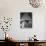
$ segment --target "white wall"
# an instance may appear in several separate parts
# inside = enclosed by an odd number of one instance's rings
[[[39,8],[36,8],[36,9],[30,6],[29,1],[27,0],[0,0],[0,17],[7,16],[5,17],[9,16],[7,17],[13,17],[13,20],[12,25],[10,31],[8,31],[14,38],[15,36],[17,40],[26,40],[30,37],[31,37],[35,34],[36,34],[38,39],[41,40],[45,40],[46,38],[46,32],[45,34],[46,30],[45,26],[46,28],[46,25],[45,20],[46,22],[45,17],[46,19],[45,15],[46,17],[46,8],[41,8],[43,7]],[[32,14],[33,20],[31,21],[33,21],[32,25],[33,23],[33,27],[30,29],[21,29],[20,26],[20,12],[32,12],[33,16]],[[1,31],[0,30],[0,35],[3,35],[1,33],[3,32]],[[0,39],[2,39],[2,36],[0,36]]]

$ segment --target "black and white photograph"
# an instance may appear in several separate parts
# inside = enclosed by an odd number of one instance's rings
[[[32,12],[21,12],[20,15],[20,28],[32,28]]]

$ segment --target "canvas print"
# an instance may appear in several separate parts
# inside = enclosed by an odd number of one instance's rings
[[[20,15],[20,28],[32,28],[32,12],[21,12]]]

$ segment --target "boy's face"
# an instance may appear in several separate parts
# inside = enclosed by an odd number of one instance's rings
[[[36,37],[36,35],[33,36]]]

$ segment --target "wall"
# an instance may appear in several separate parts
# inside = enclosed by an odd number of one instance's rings
[[[46,16],[45,18],[46,14],[45,11],[46,13],[46,8],[42,7],[38,8],[35,8],[31,7],[28,0],[0,0],[0,19],[5,16],[8,17],[13,17],[13,20],[12,25],[10,31],[7,32],[9,33],[18,40],[26,40],[30,38],[28,37],[32,37],[35,33],[36,34],[38,39],[41,40],[46,40],[45,36],[46,32],[45,34],[46,30],[45,32],[46,28],[45,29],[46,25],[45,27],[46,23],[45,24],[46,19],[45,21]],[[30,29],[21,29],[20,26],[20,12],[32,12],[33,16],[32,14],[33,20],[31,21],[33,21],[32,25],[33,23],[33,27]],[[3,31],[0,31],[0,35],[2,35],[2,32],[4,35]],[[0,36],[0,39],[4,39],[4,37]]]

